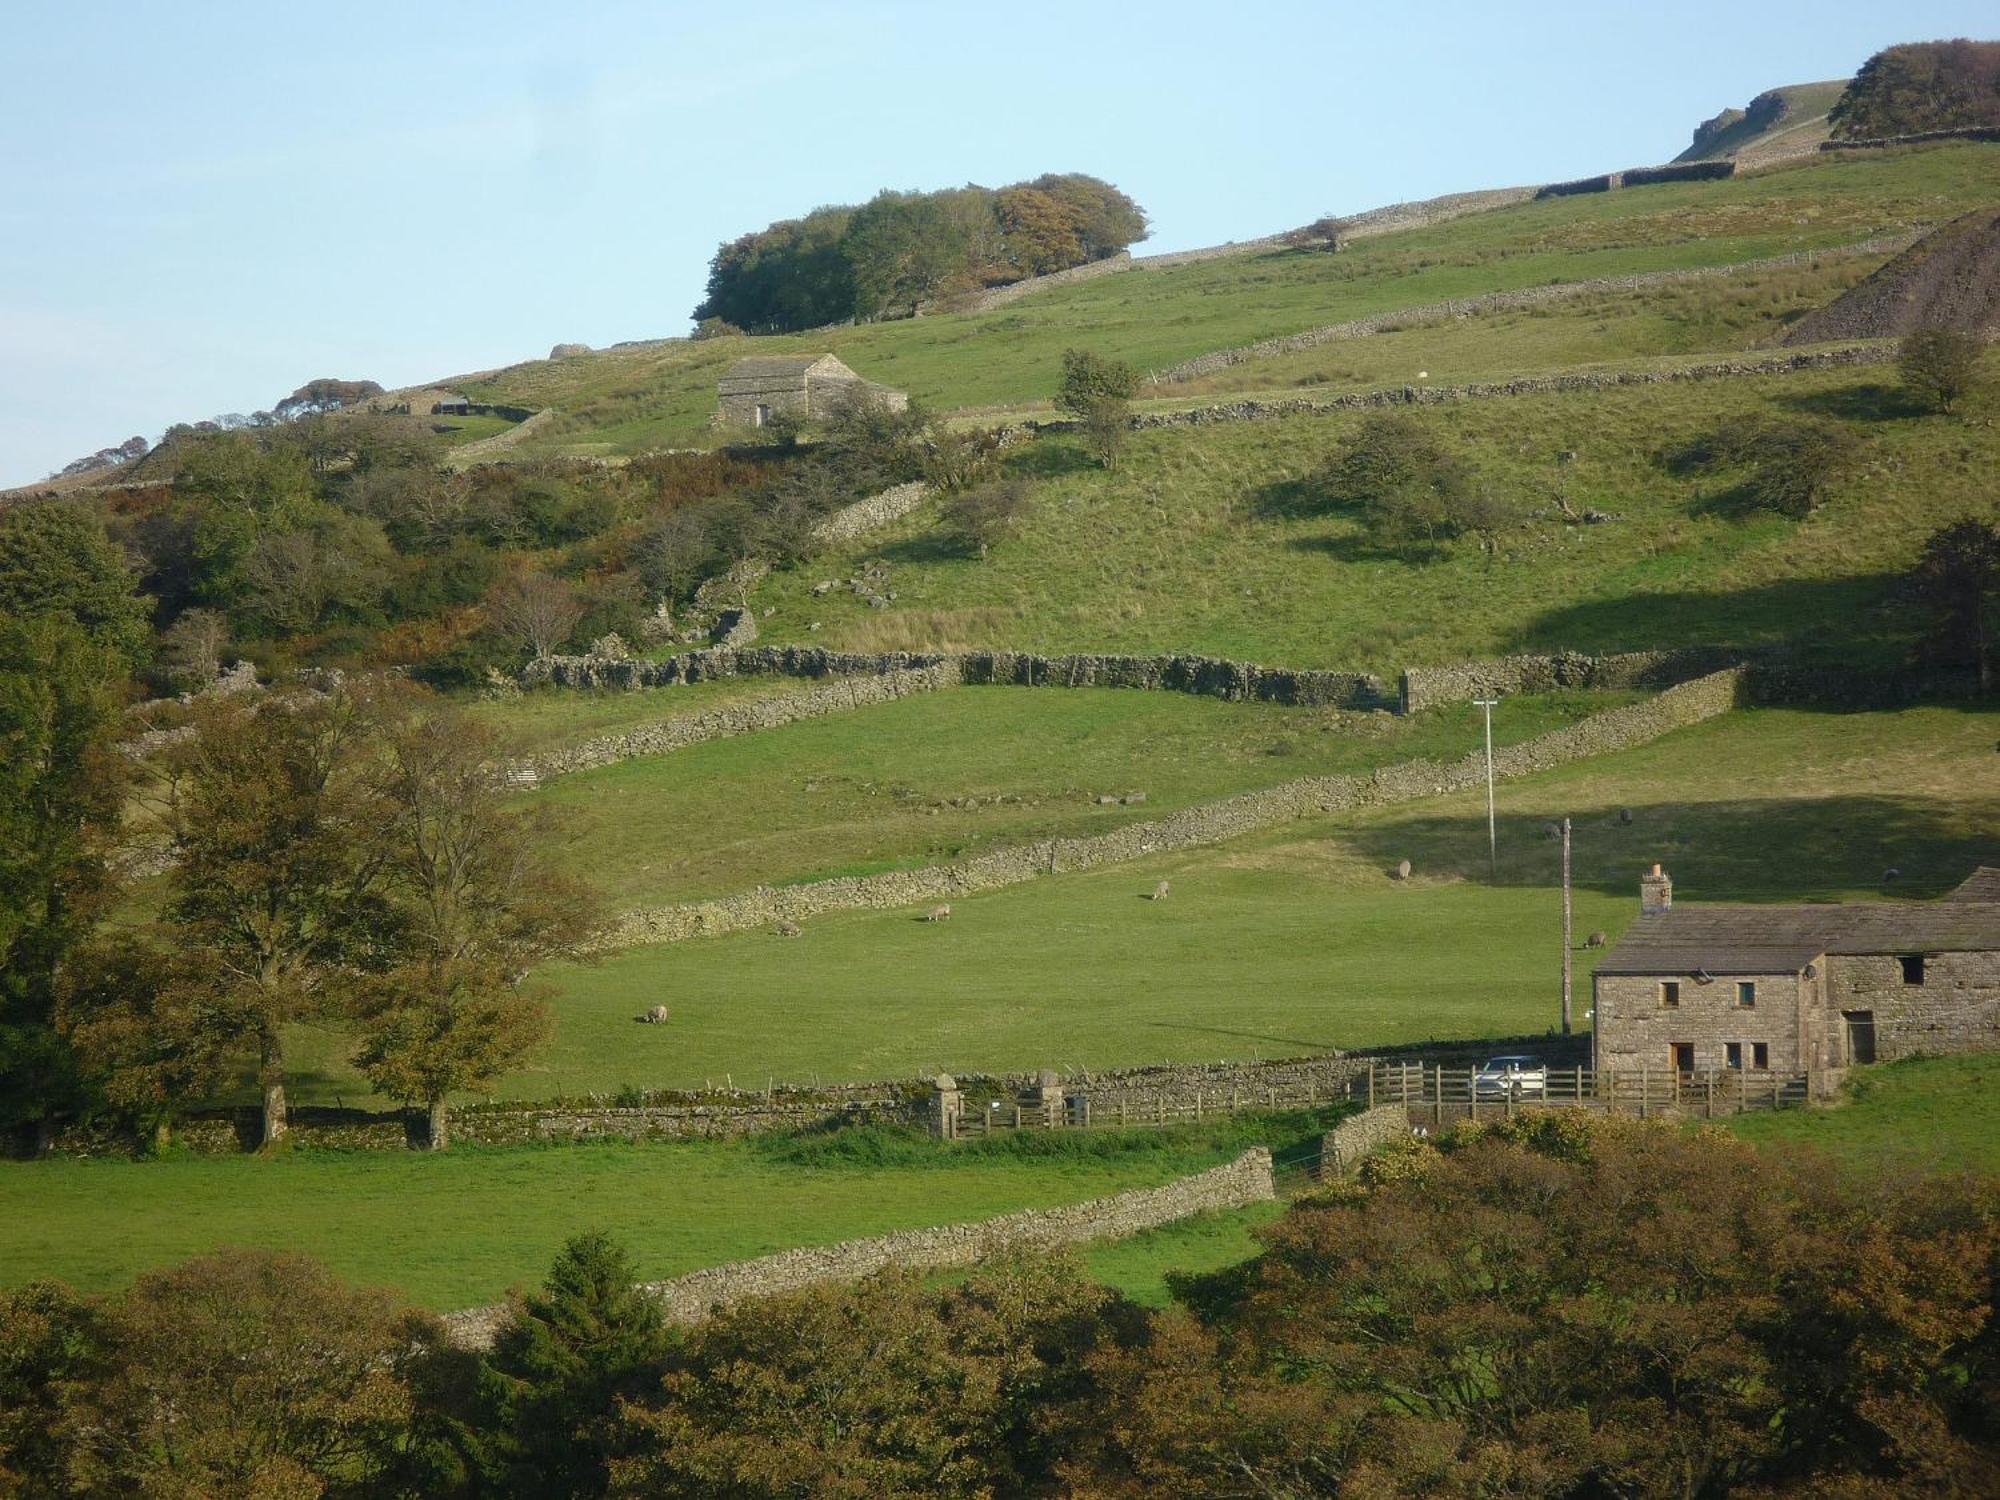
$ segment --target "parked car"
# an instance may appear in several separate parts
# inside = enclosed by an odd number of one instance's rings
[[[1544,1097],[1547,1087],[1547,1066],[1541,1058],[1527,1056],[1500,1056],[1488,1060],[1474,1074],[1473,1086],[1476,1099]]]

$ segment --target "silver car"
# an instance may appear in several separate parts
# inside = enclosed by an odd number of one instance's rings
[[[1473,1082],[1474,1095],[1477,1099],[1502,1098],[1544,1097],[1547,1087],[1547,1067],[1542,1059],[1530,1056],[1501,1056],[1490,1059],[1475,1071]]]

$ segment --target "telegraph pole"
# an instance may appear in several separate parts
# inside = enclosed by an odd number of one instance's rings
[[[1496,698],[1487,700],[1473,700],[1475,706],[1480,706],[1484,711],[1486,773],[1489,834],[1489,866],[1491,878],[1497,883],[1497,828],[1495,812],[1493,747],[1492,742],[1492,709],[1500,701]]]
[[[1566,814],[1561,821],[1562,929],[1561,1008],[1561,1031],[1566,1036],[1572,1032],[1572,965],[1573,931],[1571,868],[1571,819]]]

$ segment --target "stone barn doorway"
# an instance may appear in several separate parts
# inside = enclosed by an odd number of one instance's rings
[[[1683,1073],[1692,1073],[1695,1069],[1695,1049],[1693,1043],[1671,1043],[1672,1065],[1675,1071]]]
[[[1850,1065],[1870,1064],[1876,1061],[1875,1021],[1872,1011],[1847,1011],[1842,1013],[1845,1028],[1847,1060]]]

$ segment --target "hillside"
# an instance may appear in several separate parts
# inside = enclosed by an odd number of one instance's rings
[[[1734,159],[1747,164],[1810,151],[1830,135],[1829,111],[1845,89],[1849,80],[1833,80],[1779,87],[1759,95],[1744,108],[1727,108],[1697,127],[1691,145],[1673,160],[1677,162]]]
[[[480,400],[555,411],[518,453],[609,456],[713,442],[714,381],[722,368],[745,353],[833,352],[865,377],[891,385],[940,410],[1034,407],[1051,393],[1061,350],[1079,344],[1156,371],[1213,351],[1362,317],[1502,291],[1651,273],[1721,267],[1765,257],[1831,249],[1938,223],[1986,199],[1995,151],[1975,144],[1892,159],[1876,156],[1816,158],[1723,182],[1671,184],[1508,205],[1438,224],[1360,240],[1336,255],[1313,249],[1279,249],[1160,267],[1144,266],[1046,290],[987,313],[948,314],[752,340],[662,340],[439,381]]]

